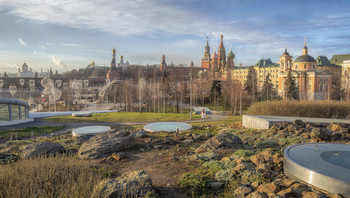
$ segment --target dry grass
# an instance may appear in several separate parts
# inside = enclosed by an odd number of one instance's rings
[[[283,116],[307,117],[324,118],[344,118],[348,115],[350,115],[350,101],[299,101],[284,100],[280,101],[268,101],[256,103],[251,106],[245,114],[258,115]]]
[[[75,159],[75,158],[64,156],[57,156],[59,157],[39,158],[20,161],[16,163],[0,166],[0,197],[90,197],[95,185],[105,178],[113,172],[91,164],[89,161]]]

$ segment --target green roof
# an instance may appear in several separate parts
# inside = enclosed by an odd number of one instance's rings
[[[350,54],[342,54],[338,55],[333,55],[333,56],[330,60],[331,64],[335,64],[339,65],[344,63],[342,62],[345,60],[350,60]]]
[[[317,60],[317,65],[322,66],[331,66],[332,65],[326,56],[319,56],[318,58],[317,56],[316,62]]]
[[[236,57],[235,56],[232,51],[232,49],[231,49],[227,56],[227,57],[232,58]]]

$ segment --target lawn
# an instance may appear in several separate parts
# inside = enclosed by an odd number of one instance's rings
[[[243,121],[242,120],[242,116],[227,116],[227,119],[215,121],[202,122],[190,123],[188,123],[194,126],[199,126],[203,125],[203,124],[212,126],[216,127],[220,127],[218,126],[225,124],[223,125],[231,126],[229,125],[239,122]]]
[[[202,122],[190,123],[192,126],[210,126],[208,130],[196,130],[196,133],[200,134],[208,131],[209,132],[216,135],[219,131],[222,128],[226,128],[230,129],[235,128],[240,128],[241,126],[242,116],[227,116],[227,119],[215,121]]]
[[[12,137],[15,138],[17,134],[17,138],[20,138],[31,137],[33,131],[33,136],[37,136],[43,134],[52,132],[60,129],[64,127],[62,126],[47,126],[45,127],[28,127],[24,128],[16,129],[0,130],[0,136],[6,138]]]
[[[181,121],[190,120],[190,115],[188,114],[156,113],[149,113],[129,112],[113,112],[109,113],[102,113],[94,114],[90,117],[82,117],[62,116],[46,118],[44,119],[49,121],[66,122],[78,122],[93,121],[114,122],[121,123],[138,122],[142,122],[165,121]],[[194,115],[193,114],[192,119],[196,120],[200,119],[200,115]]]

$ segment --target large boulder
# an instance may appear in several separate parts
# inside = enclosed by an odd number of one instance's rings
[[[16,155],[10,154],[6,154],[0,153],[0,164],[5,164],[13,162],[15,162],[20,158]]]
[[[139,130],[141,131],[136,131],[130,134],[130,136],[137,138],[141,138],[145,136],[146,136],[146,134],[147,132],[143,130]]]
[[[234,135],[231,133],[221,133],[208,140],[194,151],[197,153],[198,153],[210,151],[214,151],[220,148],[228,148],[237,149],[242,147],[243,143],[239,137]]]
[[[104,158],[114,153],[130,148],[134,147],[135,145],[134,137],[130,136],[126,136],[127,132],[123,131],[117,131],[114,130],[106,132],[100,133],[93,137],[88,140],[87,142],[83,143],[79,150],[78,154],[79,158],[84,159],[97,159]]]
[[[328,140],[328,136],[325,131],[321,128],[313,128],[310,133],[310,136],[312,140],[317,141]]]
[[[45,156],[54,155],[58,153],[62,153],[64,152],[64,148],[61,144],[57,143],[47,142],[38,142],[40,143],[36,143],[28,145],[23,149],[22,154],[22,158],[25,159],[36,157],[44,155]]]
[[[94,189],[92,197],[106,198],[123,197],[143,197],[148,192],[152,190],[152,181],[150,176],[146,174],[143,170],[134,171],[125,173],[121,176],[117,178],[113,179],[106,179],[100,182]]]

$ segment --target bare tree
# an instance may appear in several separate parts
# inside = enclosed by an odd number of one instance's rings
[[[139,108],[140,113],[142,109],[141,110],[142,106],[142,101],[145,94],[146,84],[146,82],[144,78],[140,78],[138,84],[138,92]]]

